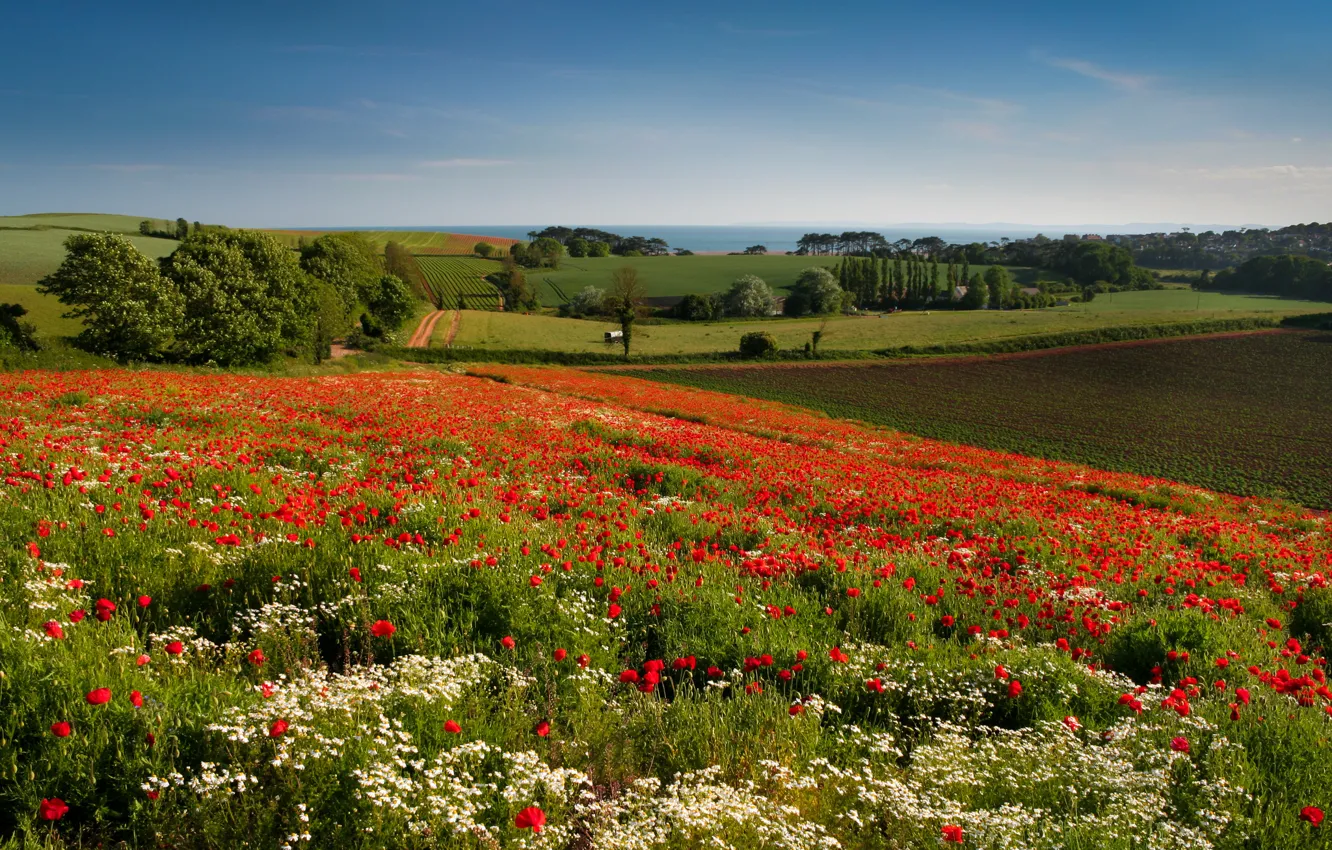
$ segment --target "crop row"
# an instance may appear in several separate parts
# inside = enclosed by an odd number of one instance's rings
[[[445,309],[497,310],[502,308],[502,299],[497,288],[484,279],[485,275],[498,270],[501,264],[492,261],[432,256],[418,256],[417,260],[431,289],[434,303],[439,304]]]
[[[638,374],[658,380],[786,402],[938,439],[1164,477],[1237,494],[1286,497],[1314,507],[1332,508],[1332,399],[1326,389],[1332,371],[1332,337],[1325,333],[1284,332],[1052,352],[1036,356],[886,364],[658,369]]]

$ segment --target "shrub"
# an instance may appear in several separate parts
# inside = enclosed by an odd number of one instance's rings
[[[751,358],[758,358],[770,356],[777,352],[777,344],[771,333],[760,331],[743,334],[741,338],[739,348],[742,357]]]

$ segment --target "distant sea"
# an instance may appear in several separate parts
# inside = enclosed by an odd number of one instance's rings
[[[864,226],[730,226],[578,225],[592,227],[622,235],[664,239],[670,247],[700,252],[737,252],[754,245],[764,245],[772,254],[796,250],[799,238],[810,232],[868,231],[881,233],[888,241],[936,236],[950,243],[991,242],[1006,237],[1011,239],[1028,238],[1043,232],[1051,238],[1061,238],[1063,230],[942,229]],[[504,237],[526,240],[529,232],[542,230],[547,225],[496,225],[468,224],[449,226],[334,228],[340,230],[374,230],[435,231]]]

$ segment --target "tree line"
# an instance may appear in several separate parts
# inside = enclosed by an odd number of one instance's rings
[[[1204,276],[1197,285],[1199,289],[1256,294],[1264,294],[1319,301],[1332,301],[1332,266],[1326,261],[1305,256],[1286,254],[1251,258],[1233,269],[1224,270],[1212,277]]]
[[[237,366],[265,364],[284,356],[305,357],[317,363],[329,356],[332,339],[350,332],[353,337],[371,340],[389,338],[411,314],[415,298],[408,283],[388,272],[374,245],[357,234],[325,235],[293,251],[260,231],[205,230],[188,234],[171,254],[156,262],[143,254],[126,238],[113,234],[75,234],[65,241],[67,255],[59,268],[39,282],[39,291],[56,296],[85,327],[74,340],[83,349],[124,362],[167,362]]]
[[[550,239],[564,247],[570,257],[602,257],[612,255],[629,257],[640,256],[662,256],[671,252],[668,243],[663,239],[638,236],[624,236],[595,228],[552,226],[539,231],[529,231],[528,236],[533,245],[543,239]]]

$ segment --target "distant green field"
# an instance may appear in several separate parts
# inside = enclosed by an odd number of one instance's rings
[[[29,315],[24,319],[36,325],[40,333],[50,336],[72,335],[80,330],[80,322],[62,318],[63,306],[52,297],[38,293],[34,284],[59,266],[65,256],[64,242],[70,235],[91,231],[122,232],[142,253],[154,258],[166,256],[179,244],[174,240],[136,235],[141,217],[85,214],[43,214],[26,216],[0,217],[0,303],[20,303],[28,309]]]
[[[137,234],[142,220],[154,221],[154,226],[163,229],[175,226],[175,222],[151,217],[88,213],[40,213],[18,216],[0,216],[0,228],[53,228],[100,231]]]
[[[637,269],[650,298],[721,292],[727,290],[736,278],[752,273],[764,279],[777,294],[783,294],[802,270],[812,267],[834,268],[840,258],[778,255],[755,256],[735,255],[697,255],[630,258],[621,257],[562,259],[558,270],[533,270],[527,275],[534,285],[539,284],[538,294],[545,306],[557,306],[586,286],[607,288],[611,273],[623,266]],[[1010,273],[1023,285],[1033,285],[1038,273],[1034,269],[1010,268]],[[987,266],[971,266],[971,274],[983,274]],[[943,280],[947,267],[941,264],[939,275]]]
[[[418,256],[418,262],[435,299],[445,309],[457,309],[460,302],[469,310],[494,310],[500,307],[501,297],[496,287],[484,280],[484,276],[500,269],[502,265],[496,261],[469,258],[438,256]]]
[[[1284,315],[1332,310],[1331,304],[1234,295],[1173,290],[1161,290],[1101,296],[1091,303],[1028,311],[913,311],[887,315],[872,314],[822,319],[779,319],[706,323],[675,322],[642,326],[635,331],[634,351],[644,354],[692,354],[736,350],[741,334],[759,330],[771,333],[781,349],[801,348],[815,330],[824,327],[823,350],[875,350],[899,346],[988,341],[1047,333],[1091,330],[1104,327],[1155,324],[1198,320]],[[613,327],[609,322],[558,318],[545,315],[465,312],[454,345],[483,348],[590,352],[607,350],[602,334]]]

